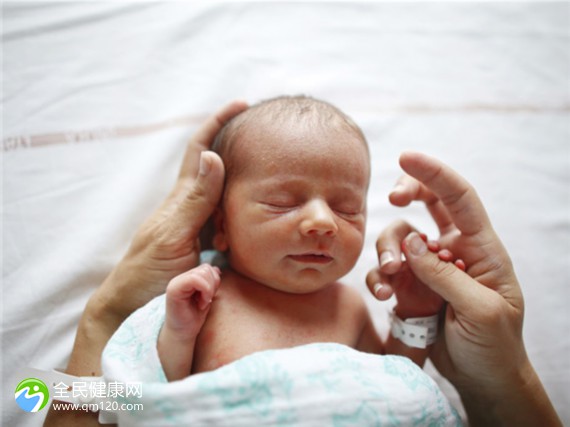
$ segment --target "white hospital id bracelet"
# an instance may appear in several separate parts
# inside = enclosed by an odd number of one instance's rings
[[[424,349],[436,341],[438,325],[438,319],[439,315],[435,315],[427,317],[409,318],[404,321],[398,317],[395,313],[391,314],[392,319],[391,332],[392,336],[398,339],[408,346],[411,347]]]

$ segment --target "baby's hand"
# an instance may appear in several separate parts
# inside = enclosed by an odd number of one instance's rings
[[[195,342],[210,309],[212,300],[220,284],[220,269],[207,264],[203,264],[177,276],[169,282],[166,291],[166,315],[165,322],[158,338],[157,349],[166,376],[169,381],[179,380],[191,374]]]
[[[394,294],[396,295],[397,303],[395,310],[397,315],[403,319],[417,317],[424,317],[436,314],[440,311],[443,305],[443,299],[415,277],[405,261],[403,261],[399,270],[393,274],[388,275],[380,272],[379,268],[372,270],[368,275],[366,279],[368,286],[378,300],[387,300]],[[427,236],[421,235],[423,240],[427,242],[429,250],[438,254],[439,258],[443,261],[452,262],[461,270],[465,270],[465,265],[463,261],[459,259],[455,260],[453,255],[448,249],[441,249],[439,243],[434,241],[427,241]]]
[[[164,326],[168,331],[170,335],[184,341],[195,340],[203,325],[211,306],[212,301],[220,284],[220,270],[208,264],[203,264],[177,276],[169,282],[166,291],[166,317]]]

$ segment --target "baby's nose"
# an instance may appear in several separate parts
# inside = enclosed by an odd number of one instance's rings
[[[321,236],[321,235],[334,236],[338,231],[338,227],[334,213],[325,201],[318,199],[308,202],[303,210],[303,217],[300,225],[301,233],[308,236],[312,235]]]

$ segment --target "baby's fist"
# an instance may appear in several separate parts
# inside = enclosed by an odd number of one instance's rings
[[[177,335],[193,338],[198,334],[205,320],[213,299],[219,286],[221,273],[219,269],[208,264],[203,264],[195,268],[177,276],[169,282],[166,291],[166,315],[165,326]]]

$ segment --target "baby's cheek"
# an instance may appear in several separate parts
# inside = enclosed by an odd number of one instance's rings
[[[354,228],[352,228],[345,236],[345,243],[346,244],[342,245],[343,249],[343,254],[346,258],[347,267],[348,271],[352,269],[356,263],[362,251],[364,243],[364,231]]]

